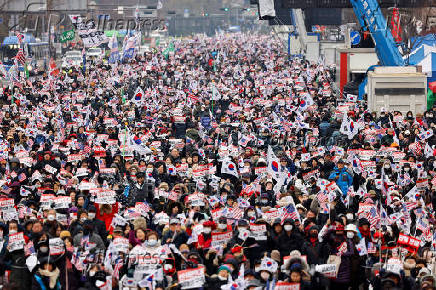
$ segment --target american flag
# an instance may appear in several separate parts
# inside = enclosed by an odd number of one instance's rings
[[[20,33],[16,33],[16,36],[19,44],[21,44],[23,41],[25,37],[24,35]]]
[[[409,211],[417,207],[418,205],[418,203],[416,202],[405,202],[404,205],[408,211]]]
[[[89,145],[85,145],[83,148],[84,155],[85,154],[89,154],[90,153],[92,149]]]
[[[295,207],[292,203],[288,205],[283,209],[282,218],[282,222],[288,218],[290,218],[294,220],[299,220],[299,216],[298,212]]]
[[[375,205],[374,207],[372,207],[368,213],[368,219],[371,225],[371,226],[375,226],[380,219],[380,217],[377,212]]]
[[[22,182],[27,179],[26,175],[24,173],[20,173],[22,174],[19,174],[18,178],[19,182]]]
[[[20,47],[15,57],[16,60],[22,65],[24,65],[26,61],[26,57],[24,53],[24,50],[21,48]]]
[[[317,195],[319,203],[323,203],[328,202],[329,196],[326,192],[325,190],[323,191],[318,193],[318,195]]]
[[[113,275],[118,281],[119,278],[119,274],[120,270],[123,266],[123,261],[122,259],[118,259],[117,263],[115,265]]]
[[[410,143],[409,149],[411,152],[418,156],[422,155],[422,146],[419,142],[415,142],[411,144]]]
[[[372,254],[376,253],[376,248],[374,243],[370,242],[368,242],[367,250],[368,254]]]
[[[199,100],[200,99],[193,94],[189,92],[187,95],[187,97],[194,101],[194,102],[198,102]]]
[[[2,186],[1,187],[1,192],[5,193],[6,194],[10,194],[10,193],[12,190],[13,189],[7,186],[8,185],[4,185]]]
[[[426,219],[421,218],[417,220],[416,224],[416,228],[417,230],[421,230],[424,234],[425,233],[429,230],[430,230],[430,227],[428,221],[424,220]]]
[[[243,216],[244,210],[238,207],[233,207],[235,208],[231,208],[230,211],[232,215],[232,218],[238,220],[242,218]]]

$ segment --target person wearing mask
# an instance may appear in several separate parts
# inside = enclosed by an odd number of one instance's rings
[[[59,277],[60,275],[60,270],[55,266],[54,262],[54,258],[47,255],[39,259],[39,264],[38,268],[33,276],[32,281],[32,285],[30,289],[35,290],[61,290],[62,288]]]
[[[11,235],[17,234],[20,232],[18,222],[14,220],[8,222],[7,238],[5,241],[5,254],[0,257],[0,265],[1,274],[4,274],[6,270],[10,271],[9,277],[10,281],[15,281],[19,289],[30,289],[31,285],[31,275],[26,265],[26,259],[24,249],[19,249],[11,248],[12,245],[9,244],[9,239]],[[24,235],[25,243],[29,242],[28,241],[28,237]]]
[[[294,250],[301,250],[302,242],[303,242],[303,238],[298,232],[295,227],[294,219],[288,218],[283,222],[283,231],[278,240],[279,244],[279,250],[282,257],[287,256]]]
[[[90,205],[88,208],[88,214],[87,219],[88,219],[92,222],[95,233],[97,233],[102,239],[105,245],[107,244],[107,235],[106,227],[104,222],[96,218],[96,208],[94,205]]]
[[[203,223],[203,232],[198,236],[198,240],[197,249],[206,251],[210,248],[212,240],[212,230],[214,230],[216,226],[215,222],[211,221],[207,221]]]
[[[355,246],[355,243],[357,231],[356,225],[351,224],[344,227],[339,225],[336,229],[336,233],[338,237],[336,245],[336,255],[341,256],[341,261],[339,266],[338,273],[336,279],[332,282],[332,286],[335,289],[348,289],[349,286],[355,287],[355,285],[359,283],[359,256]],[[342,228],[345,231],[341,231]]]
[[[178,247],[182,244],[184,244],[188,241],[189,237],[186,231],[182,230],[181,227],[181,223],[179,219],[175,218],[174,218],[170,220],[169,230],[168,231],[164,233],[162,240],[166,243],[174,243],[176,247]]]
[[[305,240],[303,243],[302,248],[301,250],[302,254],[307,256],[307,262],[309,265],[318,264],[322,264],[323,262],[320,253],[322,246],[318,239],[319,230],[317,226],[315,225],[310,226],[310,227]]]
[[[229,280],[229,276],[231,275],[231,269],[229,265],[225,264],[223,264],[218,268],[217,275],[213,275],[210,280],[208,284],[208,289],[215,290],[221,290],[222,288],[221,289],[222,286],[227,284]]]

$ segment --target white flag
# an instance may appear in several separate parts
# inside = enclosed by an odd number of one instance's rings
[[[267,172],[272,175],[273,178],[279,181],[281,169],[280,161],[276,156],[273,151],[271,146],[268,146],[267,159],[268,165]]]
[[[132,99],[136,106],[141,106],[144,101],[144,93],[141,87],[139,86],[138,86]]]
[[[239,177],[236,164],[233,162],[228,158],[222,161],[224,162],[222,163],[221,172],[223,174],[229,174],[234,176],[238,178]]]
[[[365,238],[362,238],[358,244],[356,246],[357,251],[358,251],[360,256],[366,255],[368,254],[366,245]]]

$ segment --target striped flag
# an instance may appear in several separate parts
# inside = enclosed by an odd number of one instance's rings
[[[318,193],[318,195],[317,195],[319,203],[323,203],[328,202],[329,196],[325,190],[323,191]]]
[[[368,221],[370,222],[371,226],[375,226],[380,219],[379,213],[378,215],[375,205],[374,207],[372,207],[368,213]]]
[[[15,57],[16,60],[22,65],[24,65],[26,61],[26,57],[24,53],[24,50],[21,48],[20,47]]]
[[[298,211],[296,209],[294,204],[292,203],[288,204],[283,210],[282,217],[282,222],[288,218],[290,218],[294,220],[300,219]]]
[[[18,44],[22,44],[23,41],[25,37],[24,35],[20,33],[16,33],[17,41],[18,39]]]
[[[244,213],[244,210],[238,207],[233,207],[235,208],[230,208],[230,211],[229,211],[231,214],[233,219],[238,220],[242,218]]]
[[[430,230],[430,227],[428,221],[425,219],[421,218],[417,220],[416,224],[416,228],[417,230],[421,230],[424,234],[425,233],[429,230]]]
[[[419,142],[415,142],[409,145],[409,151],[410,151],[416,155],[418,156],[422,155],[422,146]]]
[[[114,268],[114,270],[113,275],[115,279],[119,280],[119,275],[120,271],[124,264],[123,265],[123,260],[121,259],[119,259]]]

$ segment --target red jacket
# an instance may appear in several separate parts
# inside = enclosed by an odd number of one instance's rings
[[[112,212],[108,214],[104,213],[106,214],[101,215],[100,212],[99,204],[95,203],[94,204],[97,210],[96,213],[96,218],[104,222],[106,226],[106,230],[111,234],[113,233],[113,227],[111,226],[112,220],[116,213],[118,213],[118,202],[117,202],[113,205],[112,206]]]
[[[201,234],[198,236],[198,240],[197,247],[200,248],[207,249],[211,247],[212,238],[211,234],[209,238],[205,240],[205,238],[203,234]]]

